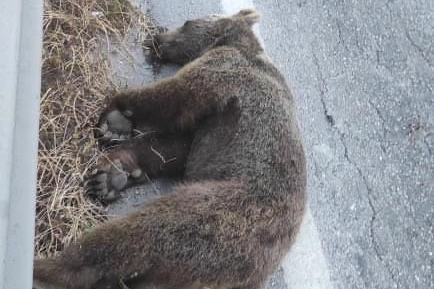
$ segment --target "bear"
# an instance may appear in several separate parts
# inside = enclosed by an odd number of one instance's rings
[[[251,27],[259,20],[259,11],[245,9],[232,16],[210,16],[186,21],[181,27],[161,33],[155,37],[156,53],[160,59],[184,65],[175,75],[143,87],[119,92],[111,98],[101,114],[97,126],[103,141],[118,143],[108,153],[107,159],[97,164],[86,185],[89,194],[108,202],[118,198],[119,192],[130,186],[146,181],[146,176],[154,178],[162,176],[181,177],[182,181],[166,195],[154,198],[126,216],[113,219],[85,233],[56,257],[35,260],[33,288],[77,289],[122,288],[259,289],[265,286],[268,278],[277,268],[295,240],[305,211],[307,178],[305,150],[297,115],[296,103],[283,76],[266,55]],[[153,133],[140,138],[131,138],[137,127],[148,127]]]

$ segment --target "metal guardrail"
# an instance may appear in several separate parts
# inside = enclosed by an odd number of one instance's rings
[[[0,5],[0,144],[0,289],[23,289],[32,287],[32,271],[34,228],[38,131],[42,37],[42,20],[43,0],[19,0],[9,1],[1,0]]]

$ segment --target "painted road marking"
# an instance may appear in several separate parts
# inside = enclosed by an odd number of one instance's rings
[[[328,289],[332,288],[330,280],[329,273],[325,257],[323,253],[317,229],[309,207],[308,206],[296,241],[291,250],[283,261],[282,266],[284,270],[284,276],[289,288],[322,289]]]

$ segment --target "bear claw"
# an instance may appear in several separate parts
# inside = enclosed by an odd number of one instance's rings
[[[131,133],[133,129],[133,123],[127,118],[133,115],[132,111],[128,110],[121,112],[118,110],[114,110],[108,113],[107,113],[105,117],[99,127],[99,130],[102,136],[102,139],[110,141],[115,140],[125,140],[130,138]]]
[[[110,165],[97,169],[93,170],[84,184],[85,188],[85,193],[98,199],[104,203],[113,201],[120,197],[120,191],[124,189],[127,186],[129,173],[124,171],[121,162],[116,158]]]

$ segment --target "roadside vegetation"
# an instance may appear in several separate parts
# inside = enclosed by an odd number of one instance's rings
[[[45,256],[54,254],[67,244],[75,240],[83,231],[92,227],[105,219],[102,208],[85,197],[82,184],[84,177],[102,154],[98,150],[94,137],[93,126],[105,101],[116,89],[113,69],[108,58],[113,47],[128,54],[128,47],[125,43],[128,33],[133,30],[138,36],[134,41],[142,41],[146,35],[152,35],[155,30],[149,17],[134,7],[126,0],[45,0],[43,26],[44,31],[43,46],[42,85],[41,91],[39,151],[35,243],[35,254]]]

